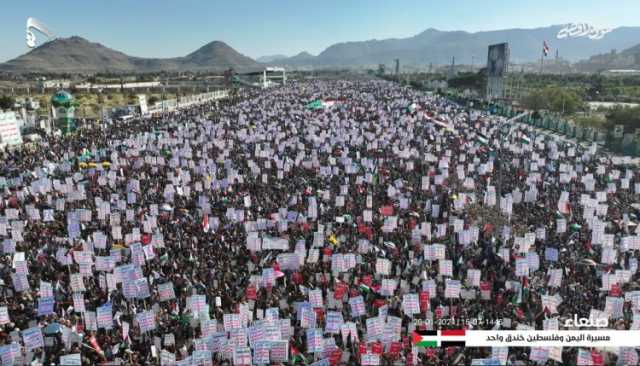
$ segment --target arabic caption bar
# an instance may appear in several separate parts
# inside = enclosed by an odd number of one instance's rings
[[[412,336],[413,344],[419,347],[500,347],[506,346],[519,347],[640,347],[640,330],[542,330],[499,331],[473,330],[463,330],[415,331]]]

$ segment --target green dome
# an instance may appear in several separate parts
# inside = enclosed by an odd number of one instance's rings
[[[57,107],[62,106],[67,107],[67,108],[71,106],[74,100],[74,97],[68,92],[64,90],[59,90],[51,99],[51,103],[52,101],[53,106]]]

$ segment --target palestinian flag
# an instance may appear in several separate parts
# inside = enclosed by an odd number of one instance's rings
[[[465,329],[459,329],[457,330],[424,331],[420,330],[414,331],[412,336],[413,344],[418,347],[428,347],[432,348],[439,347],[441,348],[446,347],[465,347]]]
[[[301,362],[305,364],[306,366],[308,363],[306,358],[292,343],[290,346],[290,353],[292,357],[291,360],[291,365],[295,365],[296,363]]]
[[[322,109],[323,107],[322,101],[320,100],[316,100],[307,104],[306,107],[309,110],[315,110]]]
[[[364,291],[365,292],[371,292],[371,287],[370,287],[363,283],[362,282],[359,286],[360,290]]]
[[[523,134],[521,138],[521,142],[524,144],[530,144],[531,142],[530,138],[527,136]]]

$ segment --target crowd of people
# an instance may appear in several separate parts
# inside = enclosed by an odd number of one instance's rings
[[[156,117],[85,128],[70,136],[46,138],[35,147],[0,152],[0,240],[3,246],[0,267],[0,355],[3,365],[121,364],[126,365],[421,365],[638,364],[638,354],[633,348],[605,349],[550,348],[533,352],[528,348],[416,348],[410,340],[415,329],[563,329],[566,318],[605,318],[610,329],[640,329],[640,293],[636,283],[640,245],[636,201],[640,186],[634,161],[541,134],[516,122],[383,81],[315,81],[262,90],[243,90],[234,98]]]

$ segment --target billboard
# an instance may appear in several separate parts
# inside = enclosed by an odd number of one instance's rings
[[[508,43],[501,43],[488,46],[487,75],[487,95],[488,99],[499,99],[505,97],[505,78],[507,71],[509,60],[509,48]]]
[[[509,50],[508,43],[500,43],[500,44],[489,45],[488,51],[487,72],[489,77],[502,77],[506,74],[509,60]]]

